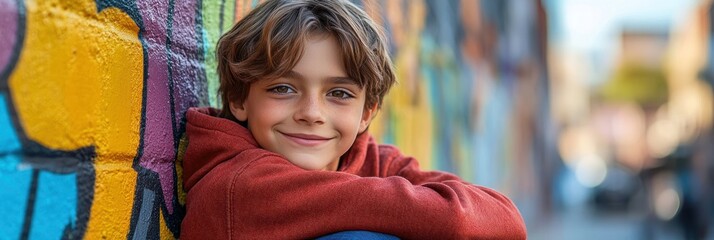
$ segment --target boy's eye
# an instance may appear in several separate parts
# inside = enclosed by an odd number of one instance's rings
[[[287,86],[281,85],[282,86],[277,86],[270,89],[268,90],[271,92],[277,93],[280,94],[294,93],[295,91],[291,88]]]
[[[328,93],[328,96],[333,97],[340,98],[338,99],[343,99],[352,98],[353,96],[349,93],[343,90],[335,90]]]

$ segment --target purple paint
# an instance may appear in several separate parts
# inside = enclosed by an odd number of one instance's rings
[[[15,46],[17,37],[18,11],[15,1],[11,0],[0,0],[0,27],[0,50],[0,72],[2,72],[8,65]]]
[[[202,52],[202,45],[199,41],[199,33],[196,29],[197,21],[197,15],[195,9],[199,8],[197,1],[176,1],[174,7],[171,42],[172,62],[173,91],[174,101],[174,111],[176,122],[176,128],[180,129],[181,120],[189,107],[200,105],[206,105],[207,96],[205,96],[206,90],[206,81],[201,62]],[[205,102],[200,102],[202,98]]]
[[[168,0],[159,0],[155,1],[136,1],[144,26],[144,33],[147,51],[147,76],[145,76],[146,88],[144,133],[143,140],[144,144],[143,153],[140,160],[140,165],[159,174],[159,178],[165,202],[170,202],[173,197],[174,187],[172,166],[177,152],[174,147],[174,134],[171,119],[172,115],[170,105],[168,77],[168,59],[166,47],[168,10]],[[173,213],[173,204],[165,204],[169,213]]]
[[[197,31],[197,11],[199,7],[196,0],[184,1],[175,1],[172,17],[170,16],[168,0],[157,1],[136,1],[144,26],[143,32],[147,46],[148,75],[145,79],[147,90],[145,102],[144,143],[143,153],[140,160],[140,166],[158,173],[166,208],[169,214],[173,213],[174,184],[174,162],[176,158],[176,143],[180,136],[175,136],[174,129],[181,129],[181,121],[187,109],[192,106],[203,104],[201,99],[208,99],[205,95],[205,77],[201,63],[201,47],[199,35]],[[170,31],[167,24],[170,17],[172,21]],[[169,83],[174,84],[172,89]],[[170,37],[169,43],[166,37]]]

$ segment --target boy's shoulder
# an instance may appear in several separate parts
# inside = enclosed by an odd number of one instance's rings
[[[389,159],[399,157],[403,156],[400,150],[397,146],[389,144],[378,144],[378,146],[380,158],[385,158]]]
[[[388,172],[397,171],[411,165],[418,165],[417,161],[413,157],[403,154],[401,150],[397,146],[389,144],[378,144],[378,157],[374,159],[365,159],[368,161],[374,161],[384,169],[388,169]]]

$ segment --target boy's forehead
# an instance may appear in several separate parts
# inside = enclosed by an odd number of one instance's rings
[[[320,78],[319,80],[327,81],[331,83],[338,84],[347,84],[358,85],[359,87],[359,83],[354,79],[348,76],[340,75],[328,75]],[[297,71],[293,70],[290,70],[281,76],[281,78],[285,78],[304,81],[309,80],[306,76]],[[270,82],[278,80],[279,78],[278,79],[274,79]]]

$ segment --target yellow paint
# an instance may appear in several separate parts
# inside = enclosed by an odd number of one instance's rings
[[[95,197],[91,211],[90,220],[86,234],[86,239],[125,239],[130,229],[130,219],[132,210],[135,185],[136,185],[136,172],[131,169],[131,162],[116,164],[97,164],[95,193]]]
[[[28,137],[50,148],[64,150],[72,150],[87,146],[95,146],[97,157],[94,162],[96,170],[95,193],[86,237],[90,239],[102,238],[117,239],[126,237],[129,227],[134,190],[136,183],[136,173],[131,167],[138,146],[142,96],[143,64],[141,44],[137,38],[138,28],[128,16],[117,9],[107,9],[97,14],[94,1],[88,0],[61,1],[57,0],[27,1],[27,26],[25,44],[17,66],[9,82],[18,116]]]
[[[395,85],[385,98],[383,104],[383,111],[376,116],[369,131],[381,142],[385,129],[393,126],[394,136],[394,144],[406,155],[415,157],[419,161],[421,169],[433,169],[432,162],[432,157],[434,133],[434,117],[431,109],[429,96],[427,92],[428,89],[420,73],[420,64],[419,59],[421,39],[420,35],[423,30],[426,11],[424,1],[411,1],[405,12],[397,1],[386,1],[387,15],[392,32],[392,36],[398,51],[394,60],[396,75],[399,84]],[[408,22],[403,21],[405,17],[409,18]]]
[[[185,152],[188,142],[185,133],[181,137],[179,143],[175,164],[176,174],[176,178],[180,181],[177,181],[177,196],[179,204],[185,206],[186,193],[183,187],[183,168],[182,168]]]
[[[415,74],[418,70],[418,66],[410,64],[416,57],[412,54],[418,54],[418,41],[411,41],[408,45],[406,50],[398,55],[395,60],[397,79],[400,79],[400,84],[393,88],[385,99],[383,106],[384,111],[379,114],[375,119],[375,126],[371,126],[371,133],[374,133],[376,138],[381,138],[384,130],[388,127],[393,127],[394,135],[394,144],[406,155],[415,157],[419,162],[421,169],[433,169],[432,164],[432,149],[434,136],[433,123],[433,114],[431,109],[429,96],[426,91],[427,89],[420,76]],[[388,125],[388,121],[398,123]]]
[[[168,228],[168,227],[164,218],[164,215],[162,211],[160,209],[159,218],[159,226],[160,230],[159,231],[159,235],[160,239],[175,239],[173,235]]]

